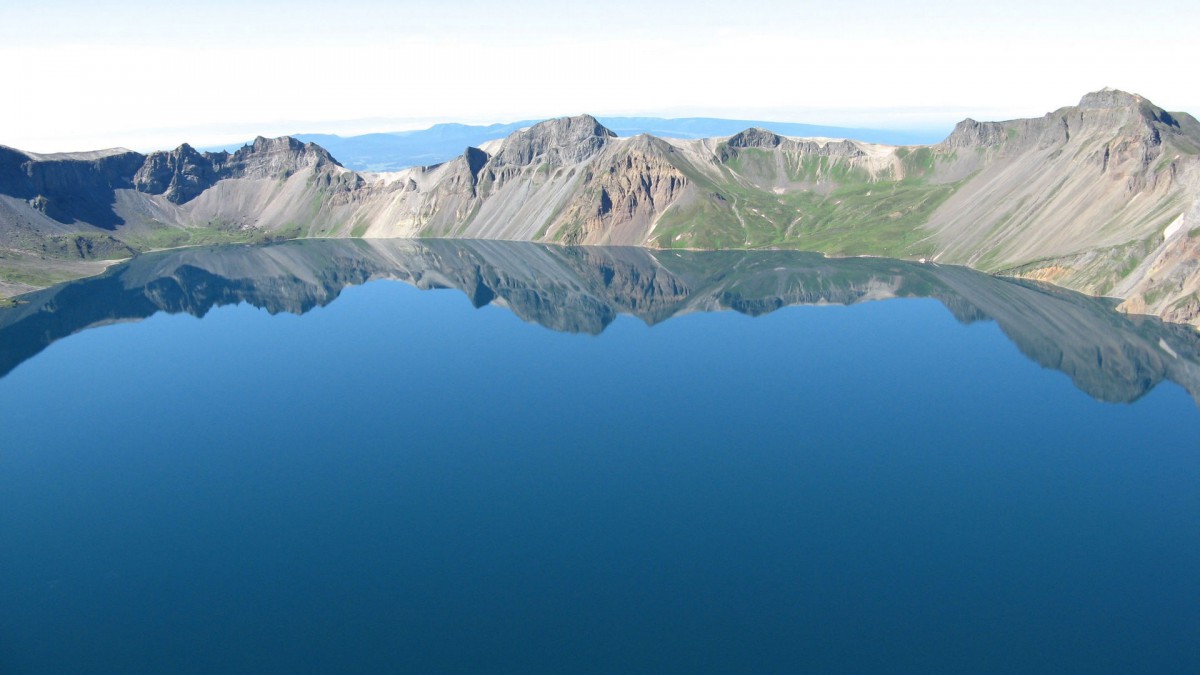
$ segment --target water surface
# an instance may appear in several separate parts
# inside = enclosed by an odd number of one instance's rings
[[[202,672],[457,671],[1188,672],[1200,662],[1200,424],[1197,339],[1191,329],[1114,314],[1103,300],[950,268],[868,259],[835,261],[798,253],[677,253],[433,241],[429,242],[305,242],[272,247],[193,250],[139,258],[105,276],[41,292],[0,317],[0,573],[0,672]]]

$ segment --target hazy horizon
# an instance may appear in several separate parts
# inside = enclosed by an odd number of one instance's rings
[[[578,114],[592,114],[599,119],[660,119],[664,120],[703,119],[779,124],[795,124],[869,131],[891,131],[902,133],[948,135],[961,116],[943,123],[900,125],[840,124],[836,122],[812,122],[808,116],[802,119],[769,119],[743,115],[739,116],[646,114],[609,115],[586,111],[579,113],[569,113],[514,119],[384,119],[270,122],[261,124],[237,123],[175,128],[136,130],[137,144],[121,143],[64,146],[47,149],[40,147],[26,147],[0,140],[1,145],[39,154],[121,148],[142,152],[173,149],[185,143],[197,148],[213,148],[248,142],[259,135],[270,138],[282,136],[333,135],[345,138],[374,134],[400,133],[425,131],[439,125],[456,124],[479,127],[504,126],[523,121],[545,120]]]
[[[1098,9],[1082,1],[1008,3],[1001,7],[966,7],[944,0],[899,5],[877,2],[810,5],[747,0],[733,13],[724,3],[638,3],[622,0],[599,7],[560,7],[543,0],[496,6],[475,0],[454,5],[358,0],[333,8],[314,2],[213,2],[196,9],[135,0],[117,8],[92,6],[77,0],[0,7],[0,54],[18,103],[0,112],[0,143],[41,153],[118,146],[145,148],[217,144],[256,134],[396,132],[442,122],[489,123],[587,113],[603,116],[714,117],[904,130],[945,128],[962,118],[1001,119],[1043,115],[1105,85],[1136,92],[1169,110],[1200,110],[1200,97],[1170,64],[1185,63],[1200,9],[1190,3],[1160,0],[1125,10]]]

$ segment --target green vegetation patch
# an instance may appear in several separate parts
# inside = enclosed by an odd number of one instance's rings
[[[125,241],[135,248],[143,251],[174,248],[188,245],[192,239],[192,235],[188,229],[172,227],[164,227],[136,233],[123,234]]]
[[[742,148],[735,151],[724,163],[727,168],[735,173],[760,182],[775,182],[778,177],[778,163],[774,152],[759,148]]]
[[[900,157],[905,171],[905,175],[910,177],[919,176],[924,176],[933,170],[935,163],[936,157],[933,151],[927,147],[920,147],[911,150]]]
[[[1176,289],[1169,289],[1162,286],[1157,286],[1150,289],[1145,293],[1143,294],[1143,298],[1147,305],[1154,305],[1168,294],[1172,290],[1178,290]]]
[[[266,231],[257,231],[251,242],[252,243],[274,243],[302,238],[306,235],[306,229],[303,225],[292,223],[276,230]]]
[[[36,251],[45,256],[68,260],[116,260],[129,257],[135,253],[127,244],[105,233],[78,233],[65,235],[53,235],[44,237],[39,245],[26,247],[32,251]]]
[[[72,260],[51,258],[37,254],[8,252],[0,254],[0,282],[39,288],[48,286],[95,273],[102,268],[96,263],[86,263],[78,259]]]
[[[804,155],[797,165],[789,165],[789,177],[795,182],[816,182],[821,181],[842,184],[865,183],[871,182],[871,175],[864,169],[854,166],[849,162],[825,156]]]
[[[0,281],[36,287],[46,287],[75,277],[58,269],[48,269],[44,270],[27,268],[12,268],[0,266]]]
[[[826,195],[811,191],[791,191],[780,195],[732,181],[718,185],[702,178],[696,183],[702,194],[690,204],[679,204],[663,215],[658,224],[656,244],[664,248],[797,248],[842,255],[874,255],[900,257],[932,253],[933,247],[922,227],[932,212],[959,187],[960,183],[934,185],[917,178],[895,181],[872,181],[865,172],[840,162],[829,163],[829,157],[805,157],[798,176],[835,179],[837,186]],[[931,154],[920,149],[906,153],[920,167],[933,161]]]
[[[202,226],[192,227],[173,227],[165,226],[123,235],[124,241],[141,252],[191,246],[204,246],[226,244],[250,244],[275,242],[300,238],[309,234],[305,226],[293,223],[275,230],[262,230],[255,228],[244,228],[234,224],[219,220],[214,220]]]

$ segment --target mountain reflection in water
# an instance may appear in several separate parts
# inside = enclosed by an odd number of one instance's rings
[[[563,247],[511,242],[425,239],[300,241],[260,247],[194,248],[140,256],[101,275],[23,296],[16,307],[0,310],[0,378],[54,342],[91,327],[148,317],[158,312],[204,314],[214,307],[245,302],[273,313],[303,313],[333,301],[344,288],[377,279],[397,279],[423,289],[452,288],[463,291],[476,307],[499,302],[519,317],[557,331],[599,334],[620,314],[631,314],[652,325],[688,312],[730,310],[756,316],[794,305],[847,304],[898,297],[939,299],[961,323],[993,319],[1024,354],[1041,365],[1067,373],[1078,388],[1101,401],[1132,402],[1164,380],[1176,381],[1200,402],[1200,335],[1193,328],[1114,312],[1110,302],[1042,284],[993,277],[960,267],[918,264],[879,258],[829,259],[817,254],[788,251],[657,251],[637,248]]]

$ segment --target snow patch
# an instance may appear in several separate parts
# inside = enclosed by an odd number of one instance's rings
[[[1184,215],[1182,214],[1174,220],[1164,231],[1164,241],[1169,239],[1177,233],[1183,230]]]
[[[1178,355],[1161,337],[1157,345],[1172,357],[1178,359]]]

